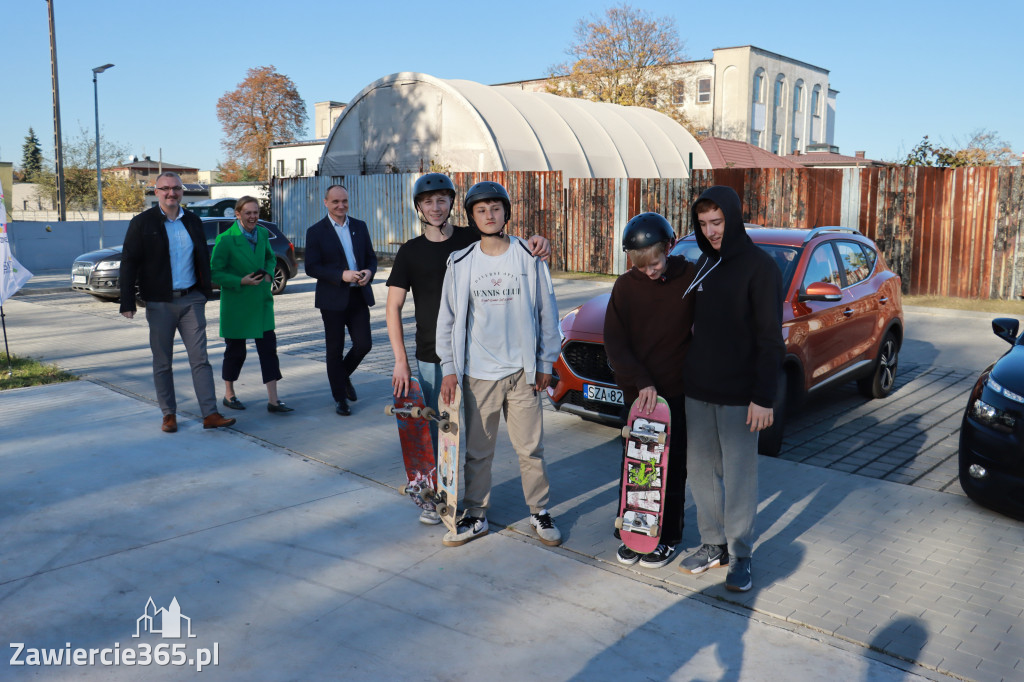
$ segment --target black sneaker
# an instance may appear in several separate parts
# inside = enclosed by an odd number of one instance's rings
[[[726,580],[726,588],[731,591],[738,592],[745,592],[750,590],[752,586],[751,571],[751,557],[736,557],[730,565]]]
[[[726,545],[722,545],[704,544],[695,552],[681,561],[679,570],[693,574],[699,574],[711,568],[722,566],[727,566],[729,563],[729,557]]]
[[[450,547],[459,546],[484,535],[488,533],[488,524],[486,518],[477,518],[465,516],[456,523],[456,532],[449,531],[445,534],[442,540],[442,544]]]
[[[616,557],[618,562],[625,565],[634,565],[639,559],[641,555],[631,549],[624,544],[621,544],[616,553]]]
[[[675,553],[675,547],[663,544],[659,544],[654,551],[643,556],[639,560],[640,566],[646,568],[659,568],[664,566],[671,561]]]

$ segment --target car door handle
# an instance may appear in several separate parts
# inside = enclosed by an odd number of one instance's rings
[[[887,304],[889,300],[889,298],[884,296],[879,299],[879,303],[883,305]]]
[[[846,317],[850,317],[854,312],[853,308],[848,308],[843,311],[843,315]]]

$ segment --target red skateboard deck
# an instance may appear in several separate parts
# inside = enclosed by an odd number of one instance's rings
[[[436,465],[427,418],[435,411],[424,405],[422,390],[416,377],[410,377],[407,396],[395,396],[393,405],[385,406],[386,413],[397,417],[400,442],[408,483],[403,492],[410,495],[415,503],[421,507],[434,497]]]
[[[622,542],[637,553],[646,554],[654,551],[659,543],[662,527],[669,457],[670,409],[664,398],[658,397],[656,406],[650,414],[641,414],[635,401],[631,407],[626,426],[621,430],[624,440],[625,454],[618,516],[615,521]]]

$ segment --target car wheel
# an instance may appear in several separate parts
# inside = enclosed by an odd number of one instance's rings
[[[773,425],[760,432],[758,438],[758,452],[762,455],[777,457],[781,450],[788,407],[788,375],[784,370],[780,375],[777,384],[777,390],[773,408]]]
[[[860,391],[866,398],[880,399],[888,396],[893,392],[898,366],[898,359],[899,347],[895,335],[891,332],[887,332],[880,347],[874,370],[871,375],[858,380],[857,384]]]
[[[288,279],[287,274],[281,263],[277,263],[274,270],[272,286],[272,294],[277,295],[281,293],[285,290]]]

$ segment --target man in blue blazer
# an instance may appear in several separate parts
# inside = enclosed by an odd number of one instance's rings
[[[338,183],[327,188],[324,202],[328,215],[307,229],[304,272],[317,280],[314,305],[320,310],[325,331],[327,373],[337,414],[348,417],[351,413],[348,403],[357,399],[350,377],[371,348],[370,317],[369,309],[374,303],[371,285],[377,268],[377,260],[366,224],[348,215],[348,190]],[[345,328],[352,338],[349,353],[344,354]]]

